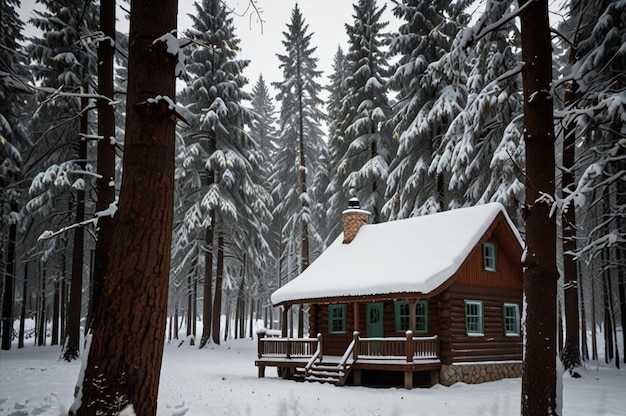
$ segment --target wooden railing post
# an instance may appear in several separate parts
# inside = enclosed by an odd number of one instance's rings
[[[263,338],[265,337],[266,333],[266,329],[264,328],[259,328],[257,332],[258,353],[258,359],[262,358],[264,351],[264,345]]]
[[[354,331],[353,334],[354,343],[353,356],[353,361],[357,361],[358,357],[359,344],[359,340],[360,336],[359,331]]]
[[[318,332],[317,337],[318,346],[320,353],[319,351],[319,356],[320,362],[323,361],[323,349],[322,338],[322,334]]]
[[[413,360],[414,354],[413,333],[411,330],[407,330],[406,333],[406,361],[408,362],[412,362]]]
[[[292,348],[292,343],[290,338],[287,338],[286,345],[286,358],[289,359],[291,358]]]

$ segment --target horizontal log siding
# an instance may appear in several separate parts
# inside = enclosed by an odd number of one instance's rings
[[[522,360],[522,336],[505,336],[504,331],[503,306],[505,302],[519,304],[521,314],[522,302],[522,293],[518,291],[467,286],[453,285],[443,296],[448,298],[443,302],[449,307],[449,316],[440,316],[440,322],[444,329],[440,332],[441,344],[441,362],[448,365],[453,363],[466,362],[517,360]],[[478,300],[483,302],[483,336],[466,336],[464,300]]]

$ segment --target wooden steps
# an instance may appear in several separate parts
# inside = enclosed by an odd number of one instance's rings
[[[322,361],[318,362],[314,362],[312,366],[307,370],[301,372],[301,376],[303,381],[327,383],[342,386],[344,385],[350,372],[351,366],[346,364],[345,366],[335,362],[327,362]]]

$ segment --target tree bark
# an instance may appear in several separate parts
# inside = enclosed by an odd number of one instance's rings
[[[219,232],[217,247],[216,279],[215,288],[215,297],[213,305],[213,311],[212,315],[213,319],[212,332],[212,339],[215,344],[220,345],[221,341],[220,336],[221,319],[222,299],[222,290],[224,267],[224,236]]]
[[[176,57],[168,53],[167,43],[155,40],[177,27],[177,0],[164,0],[157,2],[146,0],[134,0],[132,4],[130,25],[125,150],[122,182],[115,229],[114,228],[108,276],[105,280],[101,300],[94,316],[92,336],[83,380],[69,414],[80,415],[113,414],[131,406],[137,415],[156,415],[158,394],[167,310],[172,225],[173,221],[175,120],[172,104],[175,97],[175,73]]]
[[[63,359],[68,362],[77,359],[80,355],[80,330],[83,276],[84,248],[84,227],[76,227],[74,230],[74,236],[72,258],[70,297],[67,313],[66,326],[66,335],[63,347]],[[80,223],[84,221],[85,217],[85,194],[84,190],[80,189],[76,191],[76,210],[75,223]],[[79,165],[84,169],[87,156],[87,142],[82,136],[79,140]],[[85,111],[81,116],[80,125],[81,123],[80,131],[84,134],[88,134],[88,112]],[[87,98],[81,98],[81,108],[85,109],[89,104]]]
[[[17,232],[17,224],[13,223],[9,227],[9,237],[7,247],[7,254],[6,269],[4,275],[4,286],[2,306],[2,329],[1,350],[10,350],[12,341],[14,316],[15,271],[15,251]],[[16,204],[12,201],[11,206],[12,210],[17,210]]]
[[[214,213],[211,211],[211,225],[206,229],[205,240],[206,247],[205,254],[205,272],[203,289],[203,331],[199,347],[200,349],[205,347],[211,337],[212,317],[212,299],[213,269],[213,258],[214,220]]]
[[[561,356],[564,367],[574,374],[573,370],[581,364],[579,336],[580,332],[579,317],[578,280],[578,271],[577,264],[574,254],[577,248],[576,241],[576,217],[575,204],[572,203],[562,217],[563,239],[564,289],[565,321],[565,341]],[[564,168],[562,178],[562,188],[566,189],[574,184],[575,146],[575,127],[573,123],[565,127],[562,156]],[[566,107],[573,105],[576,99],[576,83],[574,82],[566,89],[564,103]]]
[[[96,180],[97,195],[96,212],[102,212],[108,209],[115,199],[115,189],[114,185],[115,175],[115,111],[109,100],[102,98],[97,100],[98,122],[98,133],[100,137],[97,148],[97,172],[99,176]],[[114,56],[116,35],[115,28],[115,0],[100,0],[100,28],[106,40],[98,42],[98,95],[114,100]],[[93,271],[90,304],[86,325],[90,329],[93,319],[94,311],[98,308],[107,271],[110,257],[114,219],[109,214],[98,217],[98,222]]]
[[[520,8],[526,6],[521,15],[522,58],[524,65],[522,71],[524,103],[524,135],[526,150],[525,216],[526,222],[526,247],[524,263],[525,322],[526,340],[522,377],[521,415],[557,415],[556,392],[556,306],[558,274],[556,264],[556,221],[551,212],[555,188],[555,159],[554,144],[553,103],[550,93],[552,62],[547,0],[519,0]]]
[[[28,262],[26,262],[24,268],[24,272],[22,290],[22,302],[20,314],[20,321],[18,337],[18,349],[24,348],[25,327],[26,311],[27,292],[28,286],[27,284],[28,280]]]

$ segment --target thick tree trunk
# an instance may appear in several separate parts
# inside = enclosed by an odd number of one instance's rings
[[[213,320],[212,329],[212,338],[214,343],[218,345],[221,343],[220,334],[221,323],[222,301],[224,265],[224,238],[220,231],[218,238],[217,247],[216,280],[215,287],[215,297],[213,305],[213,312],[212,316]]]
[[[206,229],[205,240],[206,247],[205,254],[205,270],[203,290],[203,330],[199,348],[204,348],[208,342],[211,336],[212,318],[212,299],[213,269],[213,263],[214,213],[211,211],[211,225]]]
[[[571,372],[581,364],[579,339],[580,331],[579,318],[578,279],[578,271],[575,253],[577,249],[576,240],[576,217],[575,204],[572,202],[562,217],[563,239],[564,287],[565,323],[565,343],[560,356],[565,368]],[[564,168],[562,178],[562,189],[574,186],[575,144],[575,125],[566,126],[562,155]],[[564,104],[569,107],[576,101],[576,83],[574,82],[566,89]]]
[[[9,237],[7,245],[7,252],[6,269],[4,275],[4,286],[2,306],[2,329],[1,350],[10,350],[12,341],[14,317],[15,272],[15,252],[17,224],[14,223],[9,226]],[[12,210],[17,210],[15,203],[11,203]]]
[[[534,1],[519,0],[520,8],[526,6],[521,15],[522,59],[524,63],[522,73],[524,96],[524,134],[526,150],[526,193],[525,197],[526,237],[526,249],[524,263],[525,323],[526,341],[522,375],[521,414],[525,416],[544,415],[557,415],[556,399],[556,306],[558,274],[556,264],[556,223],[551,211],[555,188],[555,161],[553,115],[553,103],[550,93],[552,62],[547,0]]]
[[[136,0],[132,2],[129,43],[127,110],[125,148],[122,184],[116,223],[113,236],[109,269],[98,308],[94,314],[92,337],[83,380],[69,414],[82,415],[115,414],[131,405],[136,414],[144,416],[156,415],[167,308],[173,214],[174,152],[175,115],[172,106],[175,95],[175,72],[176,58],[167,52],[168,44],[154,40],[177,28],[177,0],[163,0],[157,3],[146,0]]]
[[[97,148],[97,171],[99,175],[96,181],[97,195],[96,212],[106,211],[115,199],[115,189],[114,185],[115,175],[115,110],[108,100],[102,98],[97,101],[98,119],[98,134],[100,138]],[[114,57],[116,33],[115,28],[115,0],[100,0],[100,29],[109,41],[102,41],[98,43],[98,92],[100,96],[114,100]],[[98,220],[97,235],[95,250],[90,303],[86,325],[90,329],[93,319],[94,311],[98,308],[110,258],[113,229],[113,217],[109,215],[101,215]]]

